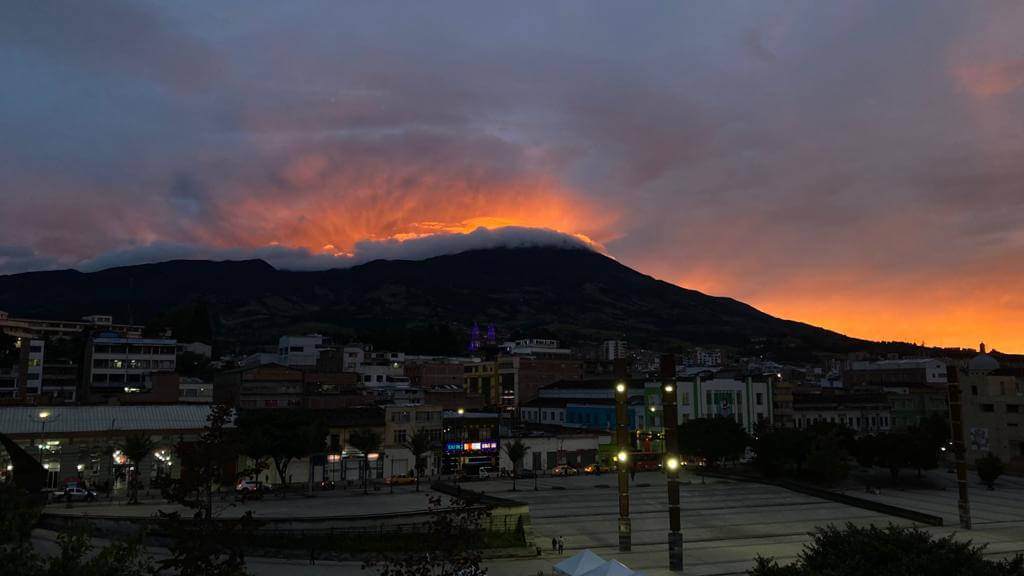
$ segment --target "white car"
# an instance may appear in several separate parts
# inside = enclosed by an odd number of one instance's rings
[[[496,479],[499,478],[499,473],[492,468],[486,467],[481,467],[478,471],[478,477],[482,480]]]
[[[236,492],[244,496],[250,496],[260,497],[266,488],[259,480],[244,479],[239,481],[238,485],[236,487]]]
[[[83,500],[87,502],[92,501],[96,499],[96,494],[94,491],[78,486],[70,486],[60,492],[55,492],[53,496],[55,500],[66,500],[70,501],[79,500]]]

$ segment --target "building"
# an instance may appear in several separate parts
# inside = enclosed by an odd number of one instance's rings
[[[509,354],[528,355],[543,357],[560,357],[569,356],[573,353],[570,349],[560,347],[560,343],[558,340],[550,339],[528,338],[511,342],[506,342],[500,347],[502,352]]]
[[[424,361],[407,361],[404,365],[404,375],[409,379],[410,385],[428,390],[441,387],[454,385],[461,388],[464,383],[464,377],[463,360],[449,361],[442,358],[432,358]]]
[[[487,467],[497,472],[499,468],[500,440],[499,413],[495,412],[461,410],[443,412],[443,429],[442,474],[464,474],[470,476],[476,475],[481,467]]]
[[[317,366],[320,350],[324,343],[323,336],[316,334],[303,336],[283,336],[279,339],[278,350],[278,363],[285,366],[303,367],[312,368]]]
[[[477,360],[463,365],[464,380],[463,385],[468,394],[481,396],[485,406],[496,407],[502,405],[504,399],[510,394],[514,397],[514,391],[504,392],[500,386],[497,369],[497,361],[481,361]]]
[[[579,470],[583,467],[597,462],[600,445],[609,443],[609,436],[587,431],[561,430],[544,433],[540,432],[506,440],[511,441],[520,440],[527,448],[525,457],[519,464],[519,470],[529,470],[540,473],[561,465],[571,466]],[[500,469],[509,471],[513,470],[513,464],[503,449],[500,458]]]
[[[246,409],[268,409],[299,408],[317,410],[327,410],[369,403],[369,399],[362,395],[357,388],[356,375],[351,373],[325,373],[275,364],[266,364],[258,366],[245,366],[219,373],[215,376],[213,392],[215,402]]]
[[[627,358],[627,343],[623,340],[607,340],[601,344],[600,359],[604,361],[613,361],[619,359],[623,359]]]
[[[81,321],[27,319],[11,317],[6,311],[0,311],[0,331],[15,337],[24,338],[48,338],[56,336],[64,336],[68,337],[85,334],[95,331],[115,332],[125,337],[134,338],[141,337],[143,326],[126,324],[114,324],[112,316],[99,314],[82,317]]]
[[[385,406],[385,415],[384,450],[389,459],[388,468],[394,467],[397,474],[405,474],[415,467],[416,459],[408,444],[416,433],[423,434],[429,441],[431,445],[430,453],[423,456],[427,474],[434,474],[440,468],[443,431],[443,408],[439,406],[405,404],[401,405],[396,404]]]
[[[860,386],[871,385],[883,386],[920,385],[926,385],[944,387],[947,383],[947,367],[944,361],[933,359],[900,359],[871,362],[863,361],[853,362],[850,369],[843,371],[843,384],[845,388],[852,389]]]
[[[765,422],[770,425],[774,422],[772,400],[774,383],[772,379],[758,380],[748,377],[742,380],[728,377],[716,376],[710,379],[703,379],[699,376],[690,381],[678,381],[676,386],[678,414],[680,423],[697,418],[728,417],[734,418],[749,433],[753,433],[758,423]]]
[[[183,403],[202,403],[209,404],[214,401],[213,384],[194,377],[181,377],[179,381],[179,393],[178,402]]]
[[[872,434],[889,431],[893,426],[889,401],[885,393],[873,392],[854,392],[831,389],[814,389],[794,391],[793,402],[795,424],[797,428],[806,428],[817,423],[829,423],[843,425],[860,434]]]
[[[723,355],[721,349],[712,349],[696,348],[693,354],[694,362],[694,366],[711,367],[723,366]]]
[[[182,343],[179,342],[176,346],[177,354],[189,353],[204,357],[207,359],[212,359],[212,346],[208,344],[200,342]]]
[[[584,361],[566,357],[544,357],[516,355],[502,355],[497,358],[499,383],[502,391],[502,406],[507,407],[517,407],[537,397],[540,389],[555,382],[566,380],[582,380],[584,373]]]
[[[83,387],[89,400],[101,399],[105,397],[124,393],[144,392],[152,386],[152,374],[159,372],[174,372],[176,368],[176,340],[169,339],[126,338],[113,333],[98,333],[86,345],[85,380]]]
[[[1004,461],[1010,473],[1024,473],[1024,378],[1014,370],[1002,367],[999,361],[989,354],[981,353],[970,360],[965,374],[959,377],[963,401],[963,418],[968,462],[971,463],[991,452]]]
[[[109,481],[115,493],[124,490],[128,462],[116,447],[122,444],[127,433],[145,432],[154,443],[154,456],[142,461],[140,473],[144,491],[151,490],[156,478],[176,471],[172,448],[181,440],[189,441],[198,438],[207,422],[211,407],[199,404],[186,404],[125,406],[106,405],[92,406],[63,405],[59,406],[9,406],[0,410],[0,430],[41,462],[48,471],[48,485],[54,488],[69,480],[83,480],[92,486],[100,486]],[[8,474],[11,464],[6,451],[0,449],[0,477]]]

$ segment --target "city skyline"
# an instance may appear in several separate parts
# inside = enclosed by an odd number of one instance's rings
[[[448,4],[417,6],[310,4],[307,10],[220,4],[19,6],[0,25],[0,52],[10,88],[0,95],[4,193],[0,195],[0,274],[66,267],[90,268],[180,257],[224,258],[265,257],[278,267],[323,268],[369,258],[429,254],[483,241],[564,242],[544,228],[576,237],[639,271],[688,288],[736,298],[771,314],[865,338],[975,347],[981,340],[1005,352],[1024,352],[1024,338],[1014,328],[1024,320],[1024,260],[1021,111],[1024,104],[1024,42],[1018,34],[1024,6],[991,3],[984,12],[956,2],[836,4],[770,2],[748,7],[662,5],[649,8],[570,3],[520,10]],[[511,226],[515,233],[473,232]]]

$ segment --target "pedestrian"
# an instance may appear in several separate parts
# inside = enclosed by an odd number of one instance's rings
[[[536,546],[536,556],[539,557],[542,555],[542,549],[540,546]]]
[[[315,551],[315,547],[311,546],[310,550],[309,565],[311,566],[315,565],[316,556]]]
[[[553,552],[557,552],[558,541],[556,537],[552,537],[551,543],[552,545],[552,550]]]
[[[563,537],[559,537],[558,542],[558,552],[560,556],[563,555],[565,542]]]

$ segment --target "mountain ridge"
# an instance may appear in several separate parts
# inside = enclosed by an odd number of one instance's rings
[[[262,260],[175,260],[86,272],[63,270],[0,276],[0,308],[13,316],[64,319],[95,313],[110,313],[120,322],[174,325],[174,315],[194,314],[196,306],[206,307],[215,339],[231,348],[273,343],[278,335],[289,332],[315,331],[353,338],[391,333],[438,330],[444,325],[458,337],[474,323],[494,323],[505,336],[549,336],[576,343],[621,338],[642,346],[670,348],[686,345],[756,346],[765,342],[771,347],[840,352],[870,343],[796,321],[776,318],[735,299],[705,294],[653,278],[592,250],[560,247],[482,248],[419,260],[376,260],[351,267],[316,271],[279,270]]]

